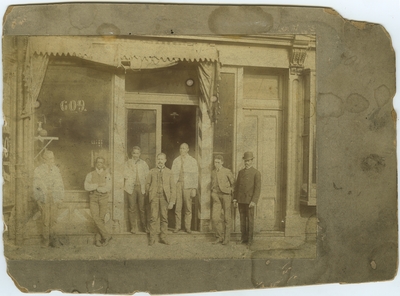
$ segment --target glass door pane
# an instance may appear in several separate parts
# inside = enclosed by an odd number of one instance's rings
[[[130,105],[127,111],[127,132],[126,136],[127,152],[129,159],[131,156],[132,148],[138,145],[141,149],[141,158],[147,162],[150,168],[155,167],[155,161],[156,155],[160,152],[161,132],[161,123],[160,116],[161,106],[152,106]]]

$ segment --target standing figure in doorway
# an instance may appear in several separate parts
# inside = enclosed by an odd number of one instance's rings
[[[212,172],[211,177],[211,187],[212,209],[212,221],[216,236],[216,240],[214,244],[222,243],[224,245],[228,244],[230,240],[231,226],[231,214],[232,194],[234,186],[234,177],[231,171],[223,166],[224,160],[222,155],[215,155],[214,162],[215,168]]]
[[[174,160],[171,168],[173,173],[176,186],[176,195],[177,195],[175,211],[175,226],[174,233],[177,233],[181,227],[182,205],[184,210],[184,222],[186,233],[191,234],[192,208],[192,199],[196,196],[198,185],[198,165],[196,160],[188,154],[189,150],[188,144],[184,143],[180,145],[180,156]]]
[[[251,245],[253,243],[254,221],[254,211],[260,195],[261,187],[261,175],[259,171],[253,167],[253,162],[254,158],[252,152],[245,152],[243,158],[245,168],[239,171],[234,194],[234,204],[238,203],[240,217],[241,239],[239,243]]]
[[[173,174],[169,168],[165,167],[166,157],[164,153],[157,154],[157,167],[151,170],[147,178],[146,190],[149,196],[150,210],[150,232],[149,245],[154,245],[158,227],[155,222],[160,221],[160,242],[169,245],[170,243],[167,238],[168,224],[168,209],[172,209],[176,198],[176,185],[174,181]]]
[[[58,167],[54,163],[54,156],[53,151],[45,150],[42,156],[44,163],[35,168],[33,179],[33,197],[37,204],[41,213],[42,231],[43,240],[41,245],[44,247],[52,246],[53,247],[59,247],[60,244],[56,236],[55,229],[58,211],[58,204],[64,199],[64,184]]]
[[[95,170],[87,174],[84,184],[85,191],[89,191],[89,201],[90,211],[95,224],[99,232],[96,236],[95,241],[95,245],[99,247],[108,245],[108,244],[112,237],[106,229],[105,224],[105,217],[108,212],[108,204],[109,194],[112,188],[111,175],[105,167],[105,158],[101,157],[96,157],[95,166]]]
[[[140,158],[141,150],[137,145],[132,148],[132,158],[127,161],[124,168],[125,190],[128,195],[129,214],[130,232],[134,234],[138,231],[137,223],[139,218],[141,227],[142,232],[148,232],[148,229],[146,213],[145,193],[146,179],[149,172],[149,167],[147,163]],[[139,212],[139,217],[138,216],[138,210]]]

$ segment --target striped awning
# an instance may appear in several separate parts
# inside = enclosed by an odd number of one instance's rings
[[[191,62],[196,62],[200,84],[201,97],[206,103],[210,118],[214,122],[218,114],[216,108],[218,104],[219,65],[218,50],[212,44],[202,43],[191,43],[164,41],[160,38],[156,40],[138,39],[123,39],[115,37],[47,36],[33,36],[29,38],[24,71],[24,80],[30,98],[25,108],[25,114],[30,114],[33,105],[39,94],[50,57],[75,57],[119,68],[120,67],[140,70],[168,67],[184,61]]]
[[[95,62],[117,67],[120,67],[122,63],[129,63],[131,68],[142,69],[140,68],[163,67],[169,64],[182,61],[197,62],[218,62],[218,51],[214,45],[206,43],[195,43],[164,41],[160,40],[132,39],[123,39],[112,36],[103,37],[61,36],[33,36],[29,38],[29,52],[38,55],[59,56],[67,56],[76,57]]]

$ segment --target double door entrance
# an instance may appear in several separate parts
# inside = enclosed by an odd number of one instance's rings
[[[141,149],[141,158],[146,161],[150,169],[156,167],[156,155],[161,152],[165,153],[167,157],[166,167],[171,168],[173,160],[179,156],[179,148],[182,143],[186,143],[190,146],[189,154],[196,158],[197,149],[196,136],[196,127],[197,121],[196,117],[197,109],[197,105],[178,105],[156,104],[126,104],[126,145],[127,157],[131,157],[130,153],[133,147],[138,145]],[[175,207],[169,213],[169,228],[175,227],[175,221],[174,217]],[[197,229],[196,203],[194,203],[192,228]]]

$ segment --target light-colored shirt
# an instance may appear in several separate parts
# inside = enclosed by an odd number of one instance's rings
[[[84,187],[86,191],[94,191],[96,190],[102,193],[107,193],[111,191],[112,187],[111,175],[110,174],[107,170],[97,170],[97,169],[87,174],[86,179],[85,177]]]
[[[51,201],[48,199],[52,198],[55,203],[60,202],[64,197],[64,185],[58,166],[52,165],[43,164],[35,168],[34,172],[33,183],[33,189],[34,191],[33,198],[37,201],[45,203]]]
[[[186,155],[183,159],[182,156],[177,157],[173,162],[171,170],[174,176],[175,183],[179,182],[179,178],[181,171],[182,166],[183,168],[183,181],[184,189],[198,189],[198,182],[199,174],[198,165],[196,159],[189,155]],[[183,166],[181,165],[183,160]]]
[[[147,163],[143,160],[139,158],[137,161],[132,160],[134,159],[129,159],[129,160],[125,162],[124,169],[124,174],[125,184],[124,189],[127,193],[132,194],[134,189],[134,186],[136,182],[138,176],[138,181],[139,181],[142,194],[145,194],[146,179],[149,173],[149,168]]]

